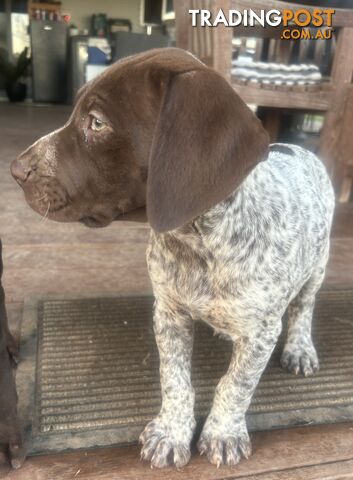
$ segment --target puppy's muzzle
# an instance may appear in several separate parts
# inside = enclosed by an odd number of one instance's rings
[[[36,170],[36,166],[34,165],[27,165],[26,167],[20,159],[16,159],[12,162],[11,167],[11,171],[12,175],[19,185],[23,185]]]
[[[32,148],[25,152],[12,162],[11,167],[11,174],[24,191],[27,201],[33,209],[42,215],[47,214],[53,214],[58,212],[68,205],[69,198],[65,188],[61,184],[53,173],[45,169],[39,159],[39,153]]]

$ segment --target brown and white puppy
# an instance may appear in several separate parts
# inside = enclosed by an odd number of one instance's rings
[[[21,430],[17,414],[17,396],[13,369],[14,364],[17,360],[18,353],[16,343],[9,330],[7,320],[4,290],[1,283],[1,279],[3,271],[2,254],[2,244],[0,239],[0,451],[3,449],[8,456],[13,468],[19,468],[24,460],[24,452],[22,444]]]
[[[40,139],[12,163],[12,173],[24,190],[27,201],[40,214],[59,221],[80,221],[89,226],[105,226],[125,213],[146,205],[148,220],[152,229],[147,255],[149,271],[155,295],[154,328],[159,351],[162,400],[160,413],[141,434],[142,457],[159,468],[173,462],[178,467],[186,464],[190,457],[190,443],[195,429],[194,396],[190,374],[194,319],[201,319],[235,342],[230,367],[216,388],[213,405],[198,442],[199,449],[214,465],[233,465],[252,451],[244,417],[254,390],[272,352],[281,329],[281,317],[289,305],[288,333],[281,364],[294,373],[312,374],[318,367],[318,360],[311,338],[311,319],[316,293],[322,282],[328,255],[329,235],[334,203],[333,190],[324,167],[313,154],[295,146],[275,145],[269,149],[268,137],[258,120],[223,78],[186,52],[176,49],[155,50],[120,61],[81,90],[72,114],[64,127]]]

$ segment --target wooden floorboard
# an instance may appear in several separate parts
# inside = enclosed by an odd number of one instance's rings
[[[106,448],[56,455],[48,455],[28,458],[21,470],[8,473],[8,479],[15,480],[79,479],[92,480],[138,479],[151,480],[177,480],[190,479],[194,480],[247,479],[252,478],[267,479],[312,479],[341,478],[336,475],[343,473],[347,475],[353,464],[353,423],[343,424],[295,428],[290,430],[281,430],[252,434],[253,448],[253,455],[234,468],[222,467],[218,469],[208,464],[207,460],[195,453],[189,465],[180,470],[173,468],[161,469],[151,469],[148,464],[139,460],[139,448],[134,446],[115,448]],[[353,478],[353,470],[350,471]]]
[[[0,104],[0,236],[4,243],[5,285],[10,325],[18,338],[24,299],[30,297],[62,294],[77,295],[102,295],[151,293],[151,288],[145,261],[145,248],[149,233],[148,225],[141,223],[117,222],[105,229],[91,230],[81,225],[45,222],[25,204],[22,193],[9,174],[9,166],[12,159],[38,137],[61,125],[69,113],[68,107],[42,107]],[[216,469],[195,453],[186,469],[151,470],[148,465],[139,461],[139,450],[137,446],[93,450],[29,458],[21,470],[9,472],[6,466],[0,467],[0,478],[27,480],[83,479],[88,480],[143,479],[150,480],[219,479],[304,480],[353,479],[353,423],[299,428],[252,434],[254,453],[250,459],[231,469],[224,468]],[[332,241],[330,262],[327,270],[326,285],[353,285],[353,205],[340,205],[337,209]]]

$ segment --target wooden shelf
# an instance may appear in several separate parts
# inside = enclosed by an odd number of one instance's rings
[[[266,107],[296,109],[322,111],[326,111],[329,107],[333,92],[333,85],[329,83],[318,85],[296,86],[263,86],[259,84],[252,85],[249,83],[242,83],[237,81],[232,78],[232,85],[234,89],[246,103],[253,104],[260,106]]]

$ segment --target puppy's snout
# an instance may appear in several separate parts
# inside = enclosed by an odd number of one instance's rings
[[[12,162],[11,167],[11,172],[16,181],[21,184],[25,183],[32,173],[36,170],[36,166],[28,164],[28,165],[24,164],[24,162],[20,159],[16,159]]]

